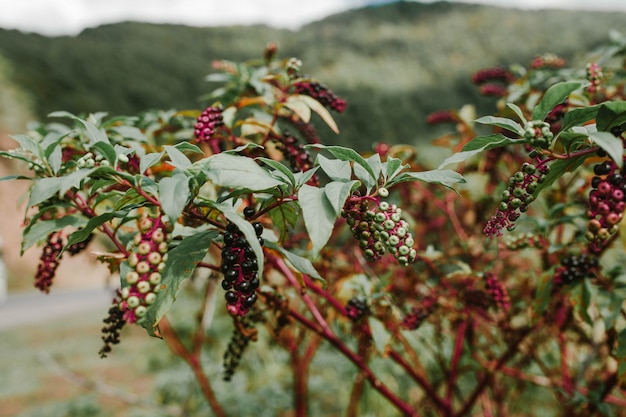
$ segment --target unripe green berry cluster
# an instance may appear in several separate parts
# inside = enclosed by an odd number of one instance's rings
[[[524,138],[528,141],[529,145],[535,148],[545,149],[549,148],[552,142],[554,135],[552,132],[549,124],[543,121],[534,120],[536,121],[530,121],[528,127],[524,131]]]
[[[359,245],[366,259],[373,261],[378,259],[387,252],[391,253],[401,266],[407,266],[416,260],[417,252],[414,248],[415,243],[407,222],[401,218],[401,209],[395,205],[378,199],[374,200],[367,198],[354,198],[347,201],[341,214],[346,220],[352,233],[359,241]],[[381,188],[377,191],[381,197],[388,195],[388,189]],[[368,209],[370,201],[374,201],[375,205],[373,209]]]
[[[156,301],[156,295],[161,287],[162,273],[166,266],[168,247],[167,239],[169,228],[164,221],[162,216],[154,218],[144,215],[137,220],[138,233],[134,236],[127,262],[130,269],[124,277],[125,284],[120,293],[122,300],[119,305],[125,321],[133,323],[145,316],[150,305]]]

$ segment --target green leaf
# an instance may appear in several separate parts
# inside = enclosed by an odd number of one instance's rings
[[[550,186],[565,173],[574,171],[576,169],[582,164],[589,155],[581,155],[575,158],[563,159],[558,159],[550,164],[550,170],[543,182],[539,183],[537,188],[533,195],[536,197],[545,189]]]
[[[167,145],[163,147],[167,153],[173,166],[180,169],[186,169],[192,165],[191,161],[181,151],[176,148],[172,146]]]
[[[613,159],[617,166],[621,168],[623,164],[623,145],[622,140],[616,137],[612,134],[607,132],[591,132],[589,136],[592,141],[597,145],[606,151],[609,156]]]
[[[180,216],[188,201],[190,196],[189,179],[185,174],[176,169],[171,177],[162,178],[159,183],[159,199],[162,209],[172,222],[176,222]]]
[[[62,197],[68,189],[78,188],[81,182],[99,168],[82,168],[64,177],[61,177],[62,181],[58,191]]]
[[[449,157],[440,164],[439,169],[445,168],[451,165],[465,161],[470,158],[487,150],[505,146],[524,143],[525,141],[521,139],[515,139],[509,138],[501,134],[494,134],[492,135],[476,137],[464,146],[461,152],[457,152]]]
[[[626,329],[623,329],[618,336],[618,342],[615,357],[618,363],[618,368],[617,372],[618,384],[619,385],[626,383]]]
[[[302,101],[312,110],[317,113],[320,117],[329,127],[334,133],[338,134],[339,130],[332,116],[326,108],[318,101],[312,97],[305,95],[297,95],[298,99]]]
[[[188,142],[180,142],[173,146],[181,152],[189,152],[193,153],[204,154],[204,153],[199,147]]]
[[[267,213],[271,219],[272,223],[280,232],[280,239],[282,240],[286,238],[288,232],[289,226],[295,226],[299,218],[299,212],[298,205],[294,202],[289,202],[287,203],[283,203],[276,206]],[[272,199],[264,202],[263,207],[264,208],[270,203],[276,200]]]
[[[47,156],[47,160],[50,167],[52,171],[55,175],[57,174],[62,165],[62,150],[61,146],[54,146],[53,151]]]
[[[562,124],[561,131],[565,131],[575,126],[581,126],[586,123],[596,118],[600,105],[578,108],[573,109],[567,112],[564,116]]]
[[[359,181],[354,180],[349,182],[338,181],[334,181],[329,183],[325,185],[324,189],[324,193],[326,197],[330,203],[337,217],[340,215],[346,200],[352,192],[354,185],[359,183]]]
[[[596,121],[597,129],[599,131],[610,131],[614,127],[619,126],[626,123],[626,101],[609,101],[601,104],[598,110]]]
[[[139,142],[146,142],[146,137],[139,128],[132,126],[121,125],[119,126],[113,126],[110,130],[116,133],[125,138],[132,139]]]
[[[304,184],[300,189],[298,193],[298,200],[302,211],[306,229],[312,242],[312,256],[316,257],[321,249],[326,245],[331,235],[336,219],[336,215],[332,205],[326,197],[324,189],[310,186]]]
[[[21,254],[22,254],[33,245],[47,237],[51,233],[62,229],[69,226],[76,227],[82,227],[87,222],[87,218],[81,215],[69,215],[58,219],[42,221],[44,220],[39,220],[31,224],[28,228],[24,230],[21,248]]]
[[[218,238],[219,234],[216,230],[206,230],[183,238],[177,246],[168,252],[168,257],[164,271],[162,273],[162,279],[161,290],[157,295],[156,301],[148,310],[146,316],[138,323],[152,336],[156,336],[156,328],[159,322],[172,306],[182,283],[192,275],[198,263],[202,261],[214,239]]]
[[[580,81],[570,81],[566,82],[562,82],[552,85],[544,94],[541,101],[535,107],[532,112],[532,120],[539,120],[543,121],[552,110],[558,105],[564,102],[567,97],[573,92],[586,84],[586,82]]]
[[[434,170],[419,172],[406,172],[399,175],[388,184],[391,186],[401,182],[412,181],[416,180],[443,185],[448,188],[453,189],[453,185],[466,182],[463,176],[456,171],[443,169]]]
[[[90,219],[86,224],[82,225],[80,230],[73,233],[68,237],[68,241],[62,252],[70,245],[84,241],[96,228],[113,219],[114,218],[123,218],[127,216],[130,211],[137,206],[128,206],[123,209],[118,211],[106,212]]]
[[[28,206],[31,207],[41,203],[49,199],[59,192],[59,190],[64,180],[63,176],[59,178],[55,177],[46,178],[36,179],[33,186],[30,191]]]
[[[385,353],[387,347],[391,341],[392,337],[390,332],[386,329],[383,323],[378,319],[372,316],[368,316],[368,320],[374,343],[376,349],[381,355]]]
[[[388,157],[386,162],[384,162],[382,170],[384,177],[385,183],[392,181],[402,170],[408,168],[410,165],[404,165],[400,159],[392,157]]]
[[[153,153],[149,153],[140,159],[140,172],[143,173],[151,167],[158,163],[160,161],[164,154],[164,152],[158,152]]]
[[[15,135],[10,137],[16,141],[17,141],[21,148],[31,153],[38,158],[42,159],[41,150],[38,143],[32,138],[26,135]]]
[[[96,149],[111,165],[115,164],[117,157],[114,147],[110,143],[102,141],[92,143],[91,149]]]
[[[282,177],[290,183],[294,188],[296,185],[296,180],[292,171],[286,166],[280,162],[269,158],[260,157],[255,159],[262,162],[282,175]]]
[[[327,158],[320,154],[316,157],[316,162],[331,180],[336,181],[349,181],[352,174],[352,170],[349,161],[345,160],[335,159],[331,159]]]
[[[371,178],[368,182],[373,181],[374,185],[378,179],[378,175],[376,175],[369,163],[359,154],[355,150],[339,146],[326,146],[319,144],[312,144],[304,146],[307,148],[314,148],[323,149],[327,151],[333,155],[336,159],[352,162],[354,162],[364,168]]]
[[[514,121],[507,118],[491,116],[484,116],[474,121],[474,123],[478,123],[488,125],[500,127],[515,133],[519,135],[519,136],[523,136],[524,132],[522,126],[518,123]]]
[[[283,181],[276,179],[268,172],[259,166],[253,159],[243,156],[220,153],[204,159],[194,164],[191,171],[200,170],[205,172],[209,180],[220,186],[232,188],[241,188],[253,191],[260,191],[269,189],[283,184]]]
[[[513,103],[506,103],[506,107],[512,110],[518,117],[523,124],[524,122],[524,126],[525,128],[528,122],[525,120],[525,116],[524,114],[520,107]]]
[[[326,289],[327,287],[327,282],[319,273],[315,268],[309,259],[300,256],[294,253],[289,251],[278,245],[272,242],[267,242],[266,245],[269,248],[277,251],[281,253],[289,262],[295,269],[302,273],[307,275],[312,278],[319,281],[323,284],[323,288]]]

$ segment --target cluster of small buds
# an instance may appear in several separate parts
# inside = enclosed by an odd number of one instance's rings
[[[502,85],[489,83],[479,86],[479,93],[484,96],[503,97],[507,96],[509,92],[507,87]]]
[[[366,259],[373,261],[378,259],[388,251],[393,255],[401,266],[407,266],[415,261],[418,252],[413,248],[415,242],[410,232],[408,223],[401,218],[401,209],[395,205],[378,199],[372,200],[368,198],[352,198],[347,201],[342,211],[342,215],[346,220],[352,233],[359,241],[359,245]],[[389,191],[382,187],[377,190],[380,197],[388,197]],[[376,205],[373,210],[368,208],[368,201],[374,201]]]
[[[248,346],[250,341],[256,341],[257,337],[257,331],[255,327],[255,323],[260,322],[262,318],[259,312],[255,311],[244,317],[235,317],[235,327],[223,359],[224,371],[223,380],[230,381],[236,370],[245,351]]]
[[[507,235],[504,239],[504,243],[508,249],[515,250],[519,250],[529,248],[536,248],[540,249],[546,247],[546,242],[542,238],[531,233],[523,233],[516,235]]]
[[[515,77],[512,72],[508,69],[504,67],[495,67],[493,68],[488,68],[482,69],[476,72],[472,75],[471,79],[474,84],[479,85],[495,82],[500,82],[505,84],[509,84],[515,81]]]
[[[322,83],[315,81],[299,81],[294,83],[295,93],[307,95],[314,98],[326,107],[340,113],[344,111],[346,107],[346,101],[338,96]]]
[[[234,316],[245,316],[254,305],[257,299],[256,291],[260,285],[257,257],[245,236],[234,223],[229,222],[223,236],[224,244],[221,255],[222,259],[221,270],[224,277],[222,284],[223,289],[226,290],[225,296],[228,312]],[[263,232],[263,225],[259,222],[252,222],[259,243],[263,245],[264,241],[261,236]],[[243,214],[247,218],[252,218],[256,211],[251,207],[246,207]]]
[[[287,61],[286,66],[286,70],[289,76],[293,78],[297,76],[300,72],[303,64],[302,61],[294,57],[292,57]]]
[[[528,142],[529,145],[534,148],[546,149],[549,148],[552,142],[554,135],[552,132],[550,124],[543,121],[530,121],[528,127],[524,131],[524,137]]]
[[[99,166],[110,166],[109,162],[100,154],[96,155],[90,152],[87,152],[79,158],[76,162],[76,166],[79,168],[93,168]]]
[[[121,299],[121,294],[119,289],[113,301],[113,305],[109,308],[108,315],[103,321],[106,325],[101,329],[104,345],[99,352],[101,358],[105,358],[112,349],[112,345],[118,344],[120,341],[120,333],[126,322],[123,317],[123,313],[119,306]]]
[[[553,283],[556,285],[573,283],[594,275],[594,271],[598,266],[598,259],[593,256],[589,256],[585,254],[579,255],[571,255],[563,259],[562,260],[560,265],[556,268]]]
[[[223,109],[221,106],[209,106],[198,117],[194,127],[194,138],[199,143],[206,143],[213,137],[218,127],[223,125],[223,119],[222,115]]]
[[[293,172],[303,172],[307,171],[313,167],[313,162],[309,153],[305,148],[303,144],[299,143],[297,138],[293,136],[287,131],[285,131],[283,141],[278,142],[277,149],[281,151],[285,156],[291,167]],[[320,183],[317,175],[314,175],[309,182],[310,185],[316,186]]]
[[[498,279],[497,275],[488,272],[484,274],[486,290],[500,309],[505,312],[508,311],[511,306],[511,300],[507,290],[503,283]]]
[[[595,63],[588,63],[586,67],[586,72],[587,80],[591,82],[587,89],[590,94],[595,94],[601,91],[601,86],[602,80],[604,76],[602,68],[598,63],[594,62]]]
[[[541,55],[536,56],[532,61],[529,67],[533,69],[554,68],[561,68],[567,66],[567,61],[563,58],[555,54],[551,53],[546,53]]]
[[[421,299],[418,305],[412,308],[411,311],[404,316],[401,324],[402,328],[409,330],[417,330],[421,325],[436,309],[438,301],[437,297],[433,295],[428,295]]]
[[[129,323],[134,323],[146,315],[149,306],[156,301],[156,295],[160,290],[163,271],[166,265],[168,248],[167,238],[170,227],[165,222],[163,216],[153,218],[147,215],[143,215],[137,221],[138,233],[134,236],[130,253],[126,261],[131,269],[127,272],[124,278],[127,285],[122,288],[120,293],[122,299],[118,305],[123,314],[123,319]]]
[[[516,172],[509,180],[508,187],[502,192],[501,201],[496,212],[490,219],[484,229],[485,235],[489,237],[501,236],[504,228],[510,231],[516,227],[514,223],[522,214],[527,211],[530,204],[534,199],[534,194],[539,184],[543,182],[549,171],[549,167],[545,164],[541,164],[538,166],[525,162],[522,166],[521,171]]]
[[[90,233],[86,239],[80,242],[70,245],[66,248],[65,252],[69,252],[70,256],[75,256],[82,252],[82,251],[86,249],[86,248],[93,239],[94,235],[93,233]]]
[[[599,253],[605,246],[608,242],[610,237],[618,231],[618,225],[622,220],[624,211],[626,207],[626,180],[622,172],[613,160],[607,160],[594,166],[594,176],[591,182],[592,189],[589,194],[588,200],[589,206],[587,212],[588,222],[587,226],[586,237],[589,242],[589,248],[592,253]]]
[[[348,302],[346,306],[346,313],[349,319],[354,322],[357,322],[363,318],[368,312],[368,305],[366,300],[362,297],[352,297]]]
[[[48,293],[53,282],[56,271],[59,265],[59,261],[58,257],[62,250],[64,245],[64,239],[61,231],[57,231],[49,234],[41,255],[35,278],[35,287],[43,292]]]
[[[458,123],[459,119],[457,112],[453,110],[440,110],[429,114],[426,119],[427,123],[431,125],[437,124],[448,123]]]

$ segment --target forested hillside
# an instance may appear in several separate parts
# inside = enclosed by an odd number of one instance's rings
[[[479,99],[477,91],[471,84],[469,75],[481,68],[500,64],[527,63],[538,53],[552,52],[574,61],[581,52],[607,40],[610,29],[620,30],[626,17],[624,13],[608,13],[572,11],[529,11],[443,2],[424,4],[413,2],[396,2],[341,13],[308,25],[296,32],[261,26],[243,26],[206,28],[138,23],[119,23],[86,30],[78,36],[49,38],[15,31],[0,30],[0,54],[6,57],[16,69],[15,81],[33,96],[38,117],[59,109],[75,112],[103,111],[128,114],[151,108],[185,108],[198,106],[198,98],[213,88],[203,79],[211,70],[211,62],[216,59],[240,60],[259,57],[268,41],[277,41],[282,57],[297,56],[304,62],[304,71],[326,81],[326,85],[348,100],[347,112],[337,117],[342,133],[341,142],[366,147],[372,141],[413,142],[429,135],[425,130],[425,116],[434,110],[459,106],[467,102],[490,103]]]

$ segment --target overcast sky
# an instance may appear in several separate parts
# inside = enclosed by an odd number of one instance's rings
[[[17,29],[49,35],[73,35],[88,27],[94,27],[100,24],[131,20],[161,23],[179,23],[197,26],[209,26],[239,24],[264,23],[277,27],[295,29],[304,24],[347,9],[364,5],[374,1],[362,0],[0,0],[0,28]],[[458,0],[462,2],[491,4],[527,8],[553,8],[616,11],[626,12],[626,0]]]

